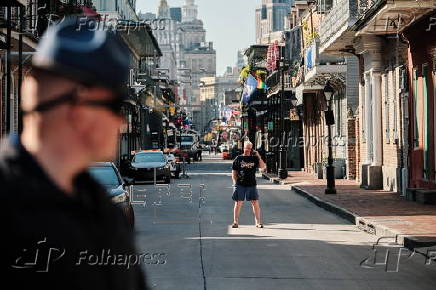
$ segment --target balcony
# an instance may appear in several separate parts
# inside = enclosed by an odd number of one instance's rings
[[[377,3],[384,1],[385,0],[339,0],[334,5],[330,11],[326,15],[321,22],[320,27],[320,52],[326,54],[342,54],[340,50],[353,43],[355,32],[350,29],[367,11]]]
[[[321,22],[320,29],[320,34],[321,52],[327,54],[345,54],[340,51],[348,46],[352,47],[355,35],[370,34],[381,35],[398,33],[420,18],[436,9],[436,1],[432,0],[398,0],[394,1],[380,0],[339,0]]]
[[[282,88],[282,83],[281,74],[280,70],[277,70],[267,77],[266,83],[269,88],[267,93],[268,97],[269,97],[280,92]],[[284,85],[285,91],[291,91],[292,89],[291,78],[287,69],[284,73]]]
[[[59,20],[68,15],[75,15],[81,13],[87,9],[92,9],[92,0],[46,0],[32,1],[18,0],[20,1],[14,1],[20,5],[11,8],[10,23],[13,33],[12,37],[16,37],[15,32],[20,30],[20,11],[18,7],[23,7],[22,16],[22,28],[24,35],[37,42],[49,25],[53,22]],[[0,4],[0,29],[5,29],[7,24],[6,20],[6,7],[9,2],[13,2],[8,0],[5,4],[7,5]]]
[[[327,78],[329,79],[333,79],[337,78],[342,79],[346,71],[346,66],[344,57],[340,56],[332,56],[319,53],[320,48],[319,41],[312,41],[312,44],[304,50],[304,81],[305,85],[324,84]]]
[[[345,62],[345,58],[342,56],[334,56],[322,54],[320,52],[320,47],[319,40],[316,39],[303,51],[304,55],[304,66],[300,67],[295,84],[296,85],[295,94],[299,104],[303,104],[303,93],[308,92],[315,92],[323,89],[327,80],[339,85],[343,85],[345,81],[347,66]]]
[[[118,21],[116,29],[121,36],[129,45],[134,51],[137,56],[142,57],[161,57],[162,53],[160,49],[157,41],[151,29],[150,25],[143,23],[131,21]]]
[[[356,23],[355,30],[358,31],[356,35],[368,34],[377,35],[393,34],[400,33],[412,23],[417,21],[422,17],[432,12],[436,11],[436,0],[404,0],[388,1],[379,1],[368,10]]]
[[[245,55],[248,59],[248,63],[253,67],[251,68],[266,68],[266,63],[268,47],[267,45],[252,45],[251,47],[246,50]]]

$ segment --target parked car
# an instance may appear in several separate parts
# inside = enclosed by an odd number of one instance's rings
[[[116,166],[111,162],[100,162],[92,164],[88,171],[100,184],[104,186],[108,194],[111,198],[114,203],[122,209],[127,218],[129,223],[132,228],[134,227],[135,219],[134,212],[132,206],[130,202],[129,190],[128,189],[129,183],[123,180]]]
[[[181,171],[181,168],[180,163],[177,162],[176,159],[175,155],[173,153],[169,153],[165,156],[167,157],[167,161],[170,167],[171,174],[176,178],[180,178],[179,177]]]
[[[136,152],[130,164],[130,172],[132,173],[133,181],[134,183],[142,181],[154,181],[154,172],[156,172],[156,182],[161,182],[170,183],[171,177],[171,172],[170,165],[167,161],[167,159],[162,151],[156,150],[145,150],[143,151]]]

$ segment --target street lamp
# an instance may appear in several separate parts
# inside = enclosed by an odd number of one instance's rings
[[[281,135],[284,133],[284,112],[283,107],[285,103],[284,100],[285,89],[284,78],[286,66],[284,55],[284,46],[282,49],[281,57],[279,62],[279,66],[281,71],[281,85],[280,106],[281,104],[280,110],[281,126],[280,124],[281,130],[279,136],[281,144],[279,148],[279,167],[278,174],[280,179],[285,179],[288,177],[287,164],[287,150],[286,145],[281,142],[285,142],[284,141]]]
[[[325,98],[327,102],[327,111],[325,111],[325,116],[326,124],[328,127],[328,164],[326,168],[327,178],[327,187],[325,190],[325,194],[336,194],[335,181],[334,172],[333,159],[332,144],[331,127],[335,122],[333,112],[331,109],[331,102],[334,91],[328,80],[323,90]]]

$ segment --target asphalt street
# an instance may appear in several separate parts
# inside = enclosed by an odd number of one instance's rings
[[[146,205],[135,205],[137,242],[139,252],[155,255],[158,259],[144,265],[150,289],[225,290],[313,289],[436,289],[436,263],[418,253],[411,252],[396,245],[392,239],[383,239],[375,246],[378,237],[360,231],[356,226],[318,207],[290,190],[288,186],[273,184],[259,177],[258,182],[264,229],[255,228],[251,205],[246,202],[242,210],[239,229],[231,229],[233,204],[231,197],[231,161],[220,160],[219,155],[210,157],[206,153],[203,161],[190,164],[188,170],[189,179],[172,179],[169,194],[163,186],[160,194],[153,184],[135,185],[134,192],[139,196],[146,195]]]

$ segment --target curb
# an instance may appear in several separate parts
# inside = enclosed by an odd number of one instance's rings
[[[395,242],[411,250],[416,248],[436,246],[436,241],[420,241],[414,237],[405,235],[402,234],[383,225],[377,224],[331,202],[324,200],[321,198],[304,190],[298,186],[290,185],[290,188],[299,195],[307,199],[319,207],[332,213],[340,217],[357,226],[361,230],[382,237],[390,237],[395,238]],[[271,177],[264,173],[263,172],[262,177],[276,184],[286,185],[287,184],[278,178]]]
[[[334,204],[330,202],[322,200],[322,199],[317,196],[313,195],[302,189],[297,186],[291,186],[291,190],[295,191],[299,195],[304,197],[313,203],[322,208],[341,217],[346,220],[353,224],[356,224],[357,219],[358,221],[358,216],[349,211]]]

